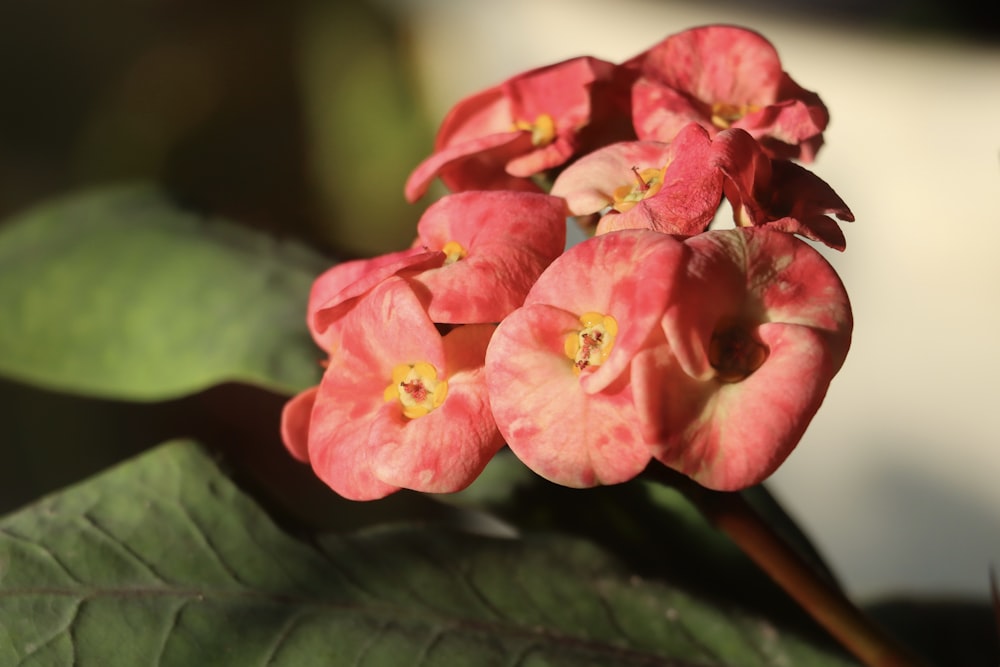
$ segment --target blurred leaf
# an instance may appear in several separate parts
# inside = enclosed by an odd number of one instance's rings
[[[376,3],[336,3],[310,0],[303,1],[298,33],[299,57],[298,75],[301,82],[311,173],[317,187],[324,225],[321,233],[331,246],[351,256],[369,256],[408,247],[415,237],[416,224],[426,204],[410,205],[404,198],[403,189],[407,176],[432,149],[435,122],[429,120],[418,102],[416,73],[406,39],[406,26],[390,11]]]
[[[159,400],[181,396],[224,381],[239,381],[290,394],[319,381],[318,353],[303,323],[310,284],[327,262],[306,249],[221,220],[210,220],[183,210],[153,186],[137,185],[97,189],[40,206],[0,225],[0,310],[5,316],[0,332],[0,373],[23,382],[64,391],[131,400]]]
[[[635,577],[585,541],[544,535],[513,539],[487,538],[427,527],[399,527],[324,539],[318,548],[284,533],[193,444],[173,442],[0,521],[0,664],[39,665],[69,664],[130,665],[152,660],[161,665],[459,665],[635,665],[673,667],[716,665],[847,665],[852,663],[808,645],[765,620],[695,598],[676,588]]]

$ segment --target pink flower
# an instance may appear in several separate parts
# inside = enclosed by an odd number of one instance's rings
[[[720,132],[714,142],[715,162],[724,175],[723,190],[733,209],[735,222],[739,226],[763,226],[770,229],[800,235],[842,251],[846,246],[844,235],[836,221],[829,217],[830,213],[843,221],[853,221],[854,217],[849,208],[827,183],[805,168],[786,160],[772,160],[762,150],[758,143],[745,131],[737,129]]]
[[[463,99],[447,115],[438,131],[433,154],[416,167],[405,185],[405,197],[412,202],[422,196],[433,179],[438,176],[451,191],[494,190],[540,191],[539,187],[530,177],[562,164],[592,141],[608,142],[634,136],[628,126],[619,127],[621,119],[627,118],[627,90],[617,86],[616,65],[591,57],[580,57],[522,73],[498,85]]]
[[[487,351],[486,364],[491,405],[499,428],[511,449],[528,467],[549,480],[575,488],[624,482],[643,470],[652,456],[643,434],[650,417],[636,407],[630,378],[633,366],[642,363],[654,341],[663,337],[659,325],[674,282],[670,274],[678,269],[683,246],[669,236],[648,230],[626,230],[594,237],[571,248],[541,275],[522,306],[501,322]]]
[[[444,265],[408,276],[419,295],[427,294],[427,308],[432,320],[439,323],[469,323],[498,322],[523,303],[525,297],[541,273],[563,252],[566,242],[566,203],[558,197],[536,193],[493,191],[473,191],[445,196],[427,208],[418,225],[418,244],[426,248],[441,248],[446,254]]]
[[[848,297],[836,272],[815,249],[793,236],[764,229],[735,229],[706,232],[683,241],[691,253],[662,321],[670,352],[645,370],[660,377],[660,384],[645,384],[651,389],[640,397],[648,412],[661,414],[654,458],[716,490],[735,490],[759,483],[772,473],[795,447],[825,396],[830,381],[844,361],[851,339],[852,319]]]
[[[722,173],[712,160],[711,141],[706,130],[692,122],[683,129],[671,143],[651,141],[615,143],[585,155],[565,169],[554,182],[551,193],[565,198],[571,214],[579,216],[605,211],[596,228],[597,234],[628,228],[646,228],[671,234],[692,235],[704,231],[713,219],[722,197]]]
[[[478,323],[497,322],[520,305],[536,278],[564,250],[566,231],[564,202],[559,198],[539,193],[493,191],[461,193],[445,196],[427,208],[418,224],[418,235],[411,249],[374,258],[337,265],[319,277],[314,284],[310,301],[310,326],[321,345],[328,329],[352,307],[358,299],[388,277],[398,275],[411,282],[433,321],[439,323]]]
[[[637,71],[639,75],[632,92],[633,123],[639,139],[670,141],[690,121],[698,122],[712,133],[733,127],[744,129],[760,142],[769,155],[811,162],[823,142],[823,132],[829,121],[827,109],[816,94],[800,87],[783,70],[778,54],[771,43],[756,32],[735,26],[710,25],[691,29],[673,35],[624,63],[623,67]]]
[[[437,493],[458,491],[472,482],[503,444],[490,412],[483,367],[486,346],[495,327],[487,324],[458,326],[442,338],[406,281],[392,276],[379,283],[344,316],[331,343],[329,363],[318,388],[309,389],[290,400],[282,414],[282,433],[289,451],[300,460],[308,460],[319,477],[335,491],[348,499],[365,500],[383,497],[402,488]]]

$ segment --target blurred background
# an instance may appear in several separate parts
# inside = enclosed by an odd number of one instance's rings
[[[622,61],[672,33],[704,23],[736,23],[755,29],[774,42],[791,77],[822,96],[833,116],[825,145],[811,169],[833,186],[855,212],[844,254],[823,251],[842,275],[855,306],[856,332],[852,352],[801,445],[769,485],[808,532],[853,594],[868,597],[895,593],[987,597],[989,567],[1000,560],[1000,353],[997,346],[1000,227],[1000,32],[990,11],[973,2],[851,2],[568,0],[508,0],[502,3],[426,0],[337,3],[331,1],[125,0],[0,2],[0,219],[47,198],[94,184],[138,178],[156,178],[190,201],[244,223],[303,240],[334,257],[366,256],[407,246],[426,200],[411,206],[401,196],[405,176],[428,153],[438,121],[456,100],[523,70],[582,54]],[[0,453],[0,511],[8,511],[169,433],[173,408],[132,410],[107,402],[81,402],[4,382],[0,386],[0,409],[11,439]],[[64,441],[67,429],[77,438],[99,431],[105,448],[52,456],[47,443]]]

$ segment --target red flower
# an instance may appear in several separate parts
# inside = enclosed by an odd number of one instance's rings
[[[521,304],[538,275],[561,253],[566,243],[565,203],[559,198],[539,193],[476,191],[448,195],[428,207],[418,224],[418,234],[412,249],[334,266],[315,281],[309,307],[310,328],[321,347],[329,328],[363,296],[385,279],[397,275],[408,279],[423,301],[432,321],[439,323],[496,323]]]
[[[713,219],[722,197],[722,173],[712,159],[710,139],[707,131],[692,122],[670,143],[650,141],[622,142],[607,146],[582,157],[564,170],[552,185],[552,194],[564,197],[571,214],[578,216],[604,212],[596,228],[597,234],[628,228],[645,228],[671,234],[692,235],[704,231]]]
[[[627,117],[627,90],[615,88],[618,69],[614,64],[591,57],[580,57],[522,73],[498,85],[468,97],[456,104],[445,118],[437,134],[433,154],[416,167],[404,187],[408,201],[415,201],[424,194],[431,181],[438,176],[451,191],[502,189],[524,191],[541,191],[532,176],[563,164],[590,142],[588,136],[609,134],[616,140],[631,137],[631,129],[619,130],[617,121]],[[602,135],[599,141],[608,142],[610,138]]]
[[[317,475],[336,492],[349,499],[362,500],[381,498],[402,488],[434,493],[455,492],[469,485],[504,444],[491,417],[483,367],[486,346],[495,327],[489,324],[458,326],[442,337],[405,281],[392,276],[383,281],[342,318],[330,347],[330,359],[320,385],[301,393],[286,404],[282,417],[282,434],[289,451],[301,460],[310,462]]]
[[[842,251],[846,246],[846,240],[837,222],[828,215],[832,214],[844,221],[853,221],[854,217],[849,208],[827,183],[805,168],[786,160],[772,160],[762,150],[759,144],[745,130],[733,129],[719,133],[714,142],[715,162],[724,175],[723,190],[732,207],[736,224],[743,227],[755,226],[800,235]]]
[[[744,129],[760,142],[770,156],[811,161],[823,142],[822,133],[829,121],[827,109],[817,95],[800,87],[783,70],[778,54],[771,43],[757,32],[734,26],[712,25],[692,29],[673,35],[629,60],[622,66],[639,73],[632,92],[633,123],[639,139],[670,141],[689,122],[698,122],[713,134],[731,127]]]
[[[498,425],[512,451],[532,470],[551,481],[575,488],[628,481],[644,469],[652,456],[645,438],[650,417],[636,406],[631,379],[634,367],[644,365],[654,341],[661,340],[660,322],[675,282],[670,275],[679,269],[683,246],[670,236],[648,230],[625,230],[591,238],[571,248],[544,272],[522,306],[501,322],[487,350],[486,367],[492,409]]]
[[[850,342],[853,322],[848,297],[836,272],[815,249],[791,235],[761,228],[711,231],[684,240],[691,253],[662,322],[670,351],[645,371],[660,381],[641,384],[650,390],[638,396],[649,412],[660,415],[658,443],[653,456],[709,488],[734,491],[760,482],[772,473],[796,446],[826,394],[829,383],[844,362]]]

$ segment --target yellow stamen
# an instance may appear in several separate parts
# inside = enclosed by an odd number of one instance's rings
[[[450,241],[444,245],[441,250],[445,253],[446,257],[444,263],[446,265],[454,263],[466,257],[467,253],[465,249],[458,243],[454,241]]]
[[[403,415],[411,419],[423,416],[441,405],[447,396],[447,381],[438,379],[437,369],[433,365],[426,362],[418,362],[413,364],[399,364],[392,370],[392,381],[384,391],[383,397],[386,402],[397,400],[401,403]]]
[[[580,316],[581,329],[568,335],[564,341],[564,351],[567,357],[573,361],[574,372],[578,374],[588,367],[598,366],[609,358],[618,330],[617,321],[611,316],[596,312],[587,312]]]
[[[537,147],[548,145],[555,139],[556,135],[555,122],[551,115],[543,113],[537,116],[533,122],[519,120],[514,123],[514,128],[520,130],[526,130],[531,132],[532,144]]]
[[[759,110],[759,106],[751,104],[736,104],[719,102],[715,103],[711,106],[711,122],[720,129],[728,129],[734,123],[746,115]]]
[[[641,169],[635,167],[631,168],[636,180],[636,185],[625,185],[618,188],[612,193],[613,199],[612,208],[621,213],[628,211],[643,199],[656,195],[662,187],[667,166]]]

